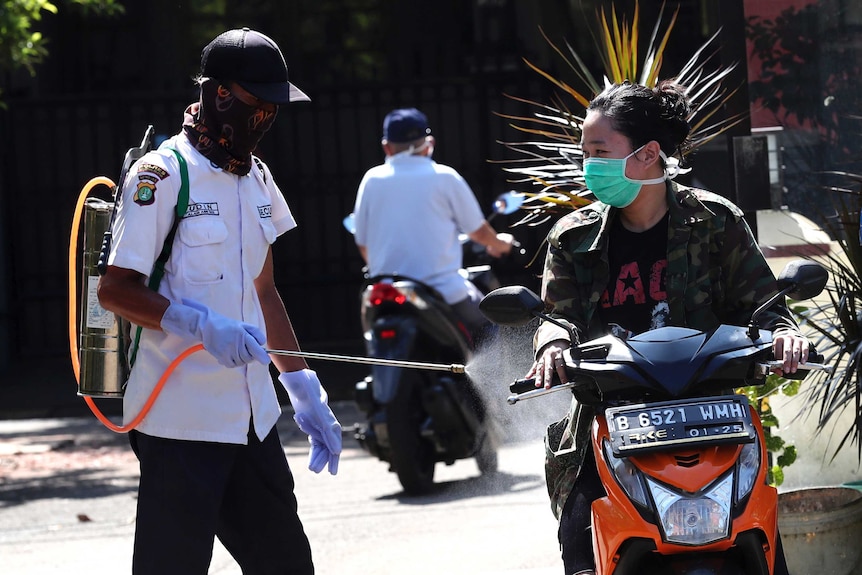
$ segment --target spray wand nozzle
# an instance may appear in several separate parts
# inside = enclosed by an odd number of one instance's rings
[[[364,364],[385,365],[399,367],[431,370],[442,371],[446,371],[457,374],[466,374],[466,366],[462,364],[441,364],[387,359],[350,356],[330,354],[272,349],[266,349],[267,353],[278,355],[282,355],[314,359]]]

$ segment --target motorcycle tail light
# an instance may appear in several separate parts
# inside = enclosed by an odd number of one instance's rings
[[[384,329],[379,332],[379,335],[381,339],[394,339],[397,335],[397,331],[392,329]]]
[[[368,301],[371,306],[378,306],[386,302],[391,302],[400,305],[404,304],[408,297],[390,283],[385,283],[381,282],[373,285],[368,296]]]
[[[738,481],[737,485],[736,498],[737,502],[741,501],[750,494],[754,486],[759,471],[761,460],[760,445],[755,436],[755,442],[744,445],[737,463]]]
[[[605,454],[605,458],[608,463],[612,473],[629,498],[638,504],[644,507],[648,507],[648,501],[642,475],[640,471],[625,457],[619,458],[613,455],[609,440],[604,440],[603,447]]]
[[[425,310],[430,309],[431,305],[416,288],[415,283],[400,281],[393,282],[385,281],[381,281],[365,288],[363,295],[362,304],[364,308],[376,307],[386,304],[404,305],[409,304],[421,310]]]
[[[731,472],[721,478],[700,494],[691,494],[670,489],[647,477],[647,483],[658,513],[659,521],[666,542],[684,545],[702,545],[727,538],[731,522],[730,516],[733,490],[733,473]]]

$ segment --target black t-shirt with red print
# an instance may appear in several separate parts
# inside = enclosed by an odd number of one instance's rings
[[[655,226],[643,232],[633,232],[626,229],[618,216],[611,224],[608,249],[609,265],[609,282],[599,302],[598,313],[603,323],[613,335],[623,338],[667,325],[669,311],[666,288],[668,213]]]

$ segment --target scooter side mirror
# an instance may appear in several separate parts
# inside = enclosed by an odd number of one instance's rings
[[[823,266],[816,262],[807,260],[794,260],[787,264],[778,277],[778,286],[781,291],[790,288],[785,294],[792,299],[799,301],[814,298],[822,292],[828,280],[828,272]]]
[[[483,315],[495,324],[512,327],[522,326],[530,322],[535,316],[564,329],[569,335],[570,341],[577,342],[578,338],[574,326],[565,323],[551,317],[544,313],[544,304],[540,297],[524,286],[505,286],[489,292],[480,302],[479,308]],[[576,347],[574,348],[572,358],[577,357]]]
[[[777,301],[786,296],[798,301],[810,299],[820,294],[823,290],[828,280],[828,272],[823,266],[815,262],[807,260],[795,260],[788,263],[780,274],[776,282],[780,291],[754,311],[749,324],[749,337],[754,340],[759,338],[758,319],[760,315]]]
[[[541,315],[545,307],[539,296],[529,289],[522,286],[504,286],[488,293],[480,302],[479,309],[490,321],[500,325],[516,327],[529,323],[533,318]]]
[[[479,309],[485,317],[497,324],[515,327],[529,323],[535,317],[542,313],[545,307],[540,297],[524,286],[505,286],[492,291],[479,302]]]
[[[493,210],[495,214],[509,215],[515,212],[523,205],[526,196],[522,193],[511,191],[498,195],[493,205]]]

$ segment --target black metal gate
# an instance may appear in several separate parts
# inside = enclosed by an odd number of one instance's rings
[[[351,235],[342,227],[342,220],[352,209],[355,192],[364,171],[384,158],[379,145],[382,117],[392,108],[411,104],[427,113],[438,141],[435,158],[460,170],[484,205],[490,206],[493,197],[506,190],[505,173],[488,159],[501,157],[506,125],[494,112],[511,112],[512,104],[503,93],[525,93],[525,85],[483,79],[469,82],[384,87],[340,87],[314,94],[313,102],[292,105],[283,110],[261,150],[300,225],[275,243],[276,279],[301,340],[316,349],[337,348],[360,337],[357,310],[362,264]],[[158,135],[171,135],[179,129],[178,115],[189,99],[179,95],[158,100],[106,97],[86,99],[52,99],[12,102],[2,130],[7,144],[2,180],[10,262],[14,353],[24,359],[67,354],[68,346],[66,325],[68,258],[73,209],[80,190],[90,178],[101,175],[116,179],[125,150],[139,142],[147,125],[153,124]]]

